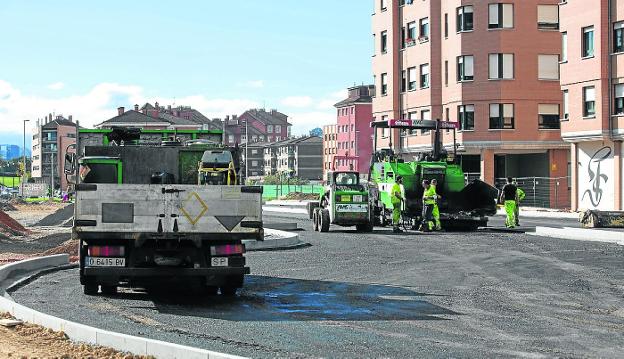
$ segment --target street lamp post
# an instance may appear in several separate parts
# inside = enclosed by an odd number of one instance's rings
[[[248,130],[248,119],[246,119],[245,122],[245,131],[246,135],[245,148],[245,182],[247,182],[248,176],[248,167],[249,163],[248,152],[248,145],[249,141]]]
[[[23,160],[22,158],[23,164],[22,174],[21,189],[21,196],[24,197],[24,184],[26,176],[26,138],[25,140],[26,134],[26,122],[28,122],[31,120],[26,119],[24,120],[23,121]]]

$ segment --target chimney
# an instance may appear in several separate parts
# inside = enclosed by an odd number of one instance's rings
[[[168,111],[171,111],[172,108],[171,105],[168,105],[167,108]]]
[[[70,122],[73,122],[73,117],[74,116],[70,115],[69,114],[68,119]]]
[[[157,102],[155,102],[155,107],[158,111],[159,107],[159,103]]]
[[[139,110],[139,105],[137,104],[134,105],[134,110],[138,112]]]
[[[125,109],[122,105],[121,107],[118,107],[118,115],[123,115],[125,111]]]
[[[153,118],[159,118],[159,113],[158,109],[148,110],[148,115]]]
[[[48,119],[46,123],[52,122],[53,116],[52,118],[52,113],[49,113],[49,115]]]

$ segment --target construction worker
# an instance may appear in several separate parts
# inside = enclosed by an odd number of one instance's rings
[[[441,224],[440,217],[440,213],[438,203],[441,197],[437,194],[437,179],[432,179],[431,182],[431,186],[433,189],[434,194],[435,192],[435,202],[433,208],[432,214],[434,221],[435,225],[435,229],[436,231],[440,231],[442,229]]]
[[[431,186],[430,180],[423,180],[422,185],[424,189],[423,196],[423,207],[421,229],[422,231],[429,232],[434,229],[433,214],[433,210],[435,203],[437,195],[435,192],[435,188]]]
[[[516,226],[520,225],[519,221],[520,203],[526,196],[525,192],[517,185],[517,182],[514,182],[517,188],[516,194],[516,205],[515,218],[515,222]]]
[[[402,192],[402,186],[403,180],[402,176],[397,176],[394,184],[391,190],[391,202],[393,206],[393,214],[392,218],[393,224],[393,233],[400,233],[404,232],[400,229],[399,225],[401,217],[401,209],[404,198]]]
[[[501,192],[500,201],[505,206],[506,218],[506,224],[505,222],[507,228],[515,228],[516,224],[516,209],[517,205],[516,201],[517,197],[517,186],[513,183],[513,179],[508,176],[507,181]]]

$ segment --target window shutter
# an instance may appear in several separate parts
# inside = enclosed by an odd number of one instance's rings
[[[614,24],[614,30],[624,29],[624,22],[619,22]]]
[[[514,21],[513,4],[503,4],[503,27],[506,28],[513,28],[514,26]]]
[[[465,108],[465,112],[474,112],[474,105],[466,105]]]
[[[620,98],[624,97],[624,84],[616,84],[615,87],[615,96],[616,98]]]
[[[414,67],[408,69],[408,81],[411,82],[416,81],[417,79],[416,72],[416,68]]]
[[[567,47],[568,39],[567,32],[563,32],[562,35],[562,61],[567,61],[567,55],[568,51]]]
[[[563,98],[564,114],[568,114],[569,112],[569,94],[567,90],[563,92]]]
[[[422,113],[422,119],[425,120],[430,120],[430,111],[428,110],[423,110]]]
[[[498,75],[499,71],[498,66],[498,54],[490,54],[489,57],[489,78],[491,79],[495,79],[499,77]]]
[[[467,76],[474,76],[474,60],[473,56],[464,56],[464,75]]]
[[[539,104],[538,107],[538,111],[540,115],[559,115],[559,105],[553,104]]]
[[[549,24],[559,24],[559,12],[558,5],[538,5],[538,23]]]
[[[558,55],[538,55],[538,63],[539,79],[544,79],[559,80],[559,59]]]
[[[512,104],[504,104],[503,107],[503,117],[508,118],[514,117],[514,105]]]
[[[512,54],[503,54],[503,78],[508,79],[510,79],[514,77],[514,55]]]
[[[428,75],[429,73],[429,66],[427,63],[426,65],[422,65],[421,68],[421,75]]]
[[[473,7],[471,6],[464,6],[463,8],[463,12],[464,14],[473,13]]]
[[[497,25],[498,23],[499,13],[499,9],[498,4],[489,4],[489,24],[492,24]]]
[[[500,105],[498,104],[490,104],[490,117],[492,118],[496,118],[500,117]]]

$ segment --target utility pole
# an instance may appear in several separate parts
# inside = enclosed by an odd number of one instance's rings
[[[24,197],[24,184],[26,176],[26,139],[25,141],[26,134],[25,136],[26,130],[26,122],[27,122],[31,121],[27,119],[23,121],[23,169],[22,173],[21,190],[21,196]]]
[[[51,188],[50,195],[50,199],[51,201],[54,195],[54,154],[55,153],[51,152]]]
[[[245,131],[246,135],[245,148],[245,182],[247,182],[248,176],[248,167],[249,163],[248,150],[249,137],[248,132],[248,119],[246,119],[245,122]]]

